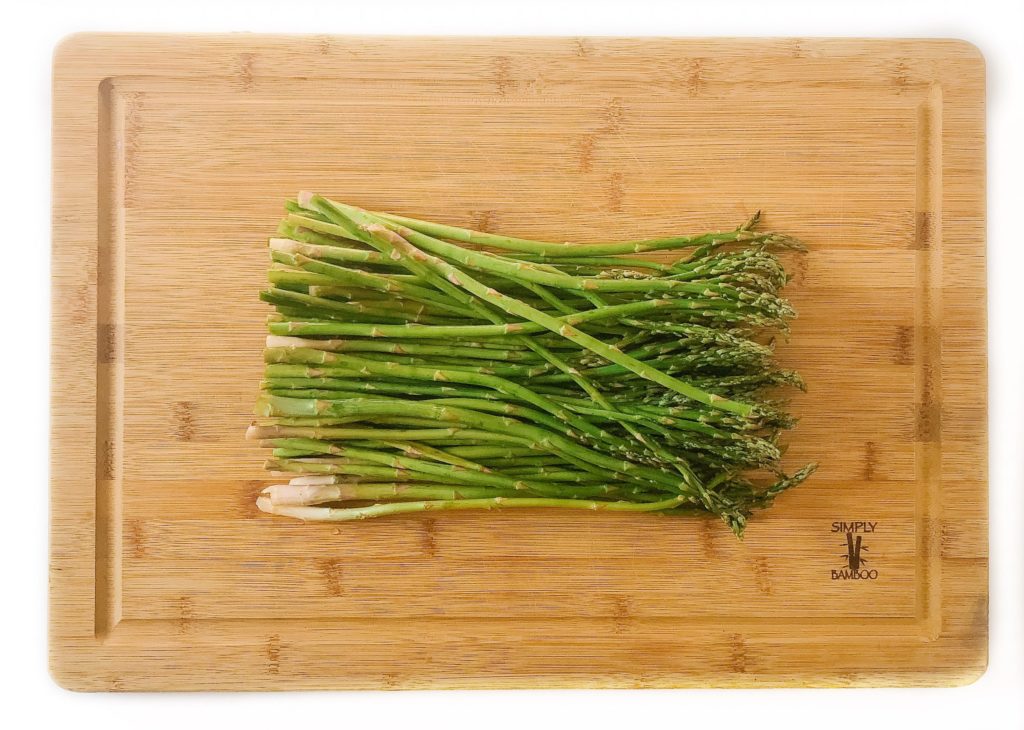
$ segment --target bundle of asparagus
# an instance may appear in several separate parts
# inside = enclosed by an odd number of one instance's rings
[[[268,319],[265,377],[249,436],[274,449],[267,467],[291,482],[267,488],[257,501],[261,511],[308,520],[339,521],[430,510],[542,507],[676,514],[709,512],[719,516],[739,535],[752,511],[768,506],[779,493],[805,480],[814,464],[788,475],[781,471],[779,437],[794,421],[768,393],[775,386],[803,386],[797,374],[773,365],[771,333],[785,330],[794,310],[777,294],[788,278],[773,249],[802,247],[789,236],[756,231],[758,214],[733,231],[640,241],[577,244],[531,241],[369,211],[303,192],[291,202],[270,247],[269,287],[260,297],[277,309]],[[661,263],[635,254],[685,248],[675,263]]]

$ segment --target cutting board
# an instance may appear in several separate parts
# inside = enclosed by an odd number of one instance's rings
[[[63,41],[54,59],[53,360],[50,664],[59,684],[81,690],[938,685],[969,683],[986,668],[987,606],[984,63],[974,46],[947,40],[284,37],[84,34]],[[529,237],[579,241],[635,238],[733,227],[761,208],[765,225],[806,240],[810,253],[787,261],[795,276],[786,291],[800,314],[778,356],[805,376],[809,391],[792,402],[802,422],[789,436],[788,465],[819,461],[819,473],[752,521],[742,542],[714,519],[529,512],[413,516],[340,525],[307,524],[257,513],[254,496],[267,482],[259,449],[243,439],[260,378],[265,305],[257,301],[283,199],[310,189],[362,206]]]

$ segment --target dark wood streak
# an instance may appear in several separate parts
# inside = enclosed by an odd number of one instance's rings
[[[629,626],[632,620],[632,608],[630,600],[627,596],[617,596],[612,596],[612,627],[613,633],[618,634],[624,633]]]
[[[930,248],[934,230],[933,214],[929,211],[918,211],[915,215],[915,230],[911,245],[911,248],[917,250],[924,250]]]
[[[624,108],[621,97],[613,97],[605,107],[602,113],[604,125],[599,131],[600,133],[617,134],[621,132],[624,122]]]
[[[499,95],[506,96],[510,91],[514,91],[518,85],[512,74],[512,62],[510,58],[506,56],[498,56],[493,59],[492,77]]]
[[[752,568],[757,584],[758,589],[763,593],[771,596],[772,590],[770,575],[766,558],[762,556],[756,556],[752,558]]]
[[[705,83],[704,72],[705,58],[694,58],[690,64],[690,69],[687,81],[687,88],[690,96],[694,97],[699,96]]]
[[[485,232],[492,232],[496,211],[492,210],[474,211],[472,225],[474,230]]]
[[[127,522],[128,532],[128,538],[131,548],[131,554],[133,558],[140,559],[146,557],[147,552],[146,539],[143,524],[140,520],[134,519]]]
[[[940,523],[939,532],[940,555],[943,557],[950,557],[954,551],[953,550],[958,539],[958,529],[953,525],[943,521]]]
[[[921,390],[920,401],[917,406],[915,425],[915,440],[922,442],[936,442],[940,440],[942,418],[941,409],[941,404],[936,398],[935,389],[934,366],[932,362],[924,362],[920,373],[921,383]]]
[[[863,471],[863,477],[865,481],[872,481],[875,477],[877,462],[877,443],[868,440],[865,444],[864,464]]]
[[[340,597],[344,595],[343,572],[343,566],[339,560],[331,558],[320,560],[319,565],[320,573],[325,585],[328,595],[332,597]]]
[[[421,520],[422,542],[422,548],[425,556],[429,558],[436,557],[437,553],[436,531],[437,529],[436,519],[432,518],[425,518]]]
[[[117,325],[112,323],[99,323],[97,326],[97,362],[101,364],[114,364],[117,360],[117,351],[118,329]]]
[[[700,538],[702,553],[705,559],[712,561],[716,559],[718,552],[715,540],[715,531],[719,526],[719,521],[710,519],[700,519]]]
[[[116,454],[114,442],[109,438],[103,440],[103,447],[102,452],[99,456],[101,461],[101,467],[100,471],[102,478],[109,480],[114,479],[115,475]]]
[[[583,173],[589,173],[592,169],[596,142],[596,138],[594,134],[585,134],[576,144],[578,151],[578,172]]]
[[[242,90],[247,92],[252,91],[254,84],[253,63],[254,65],[255,54],[248,52],[239,54],[238,59],[239,67],[238,76],[241,84]]]
[[[272,675],[278,675],[280,672],[281,646],[281,640],[279,634],[273,634],[268,637],[265,647],[265,651],[267,662],[267,672]]]
[[[895,364],[904,365],[910,365],[914,363],[913,349],[914,327],[907,325],[901,325],[896,327],[896,332],[894,340],[894,356],[893,360]]]
[[[191,441],[195,438],[197,428],[196,427],[194,411],[197,404],[190,401],[178,401],[173,404],[172,409],[174,424],[173,434],[177,440],[186,442]]]
[[[906,59],[901,58],[897,60],[893,69],[892,78],[893,85],[896,86],[898,94],[903,94],[907,89],[910,84],[910,78],[909,67]]]
[[[624,191],[624,175],[620,172],[614,172],[608,177],[607,190],[608,209],[613,212],[621,212],[623,207]]]
[[[799,286],[804,286],[807,282],[809,267],[809,259],[813,252],[808,252],[804,254],[796,257],[793,263],[794,272],[791,276],[791,282]]]
[[[748,655],[746,643],[742,635],[734,633],[729,635],[730,655],[730,667],[733,672],[740,673],[746,673],[748,664]]]
[[[182,596],[179,600],[179,615],[177,623],[179,634],[188,634],[192,631],[194,619],[194,608],[192,599],[187,596]]]

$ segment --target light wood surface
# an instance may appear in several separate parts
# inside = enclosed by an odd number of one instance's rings
[[[95,690],[382,688],[943,685],[970,682],[984,670],[987,650],[987,565],[984,148],[984,63],[976,49],[960,41],[398,38],[85,35],[63,41],[54,59],[53,376],[50,654],[53,675],[63,687]],[[260,376],[265,305],[257,301],[282,200],[308,188],[363,206],[533,237],[586,241],[730,228],[761,207],[768,227],[798,236],[810,245],[787,292],[801,314],[779,355],[809,382],[786,461],[822,463],[814,478],[753,520],[742,543],[717,521],[599,514],[493,513],[387,519],[349,525],[310,525],[257,513],[253,497],[266,481],[258,448],[243,438]],[[848,567],[846,537],[831,525],[856,521],[877,523],[862,539],[863,567],[878,571],[874,580],[832,580],[832,571]]]

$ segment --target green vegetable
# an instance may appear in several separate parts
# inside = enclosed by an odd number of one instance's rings
[[[529,241],[361,209],[302,192],[270,241],[269,287],[260,296],[277,310],[268,320],[265,378],[249,436],[274,449],[268,468],[292,481],[266,489],[257,504],[266,512],[309,520],[340,521],[431,510],[539,507],[673,514],[716,513],[740,536],[751,512],[769,506],[777,495],[807,479],[814,464],[787,475],[780,468],[779,437],[795,423],[769,389],[803,385],[796,374],[775,367],[765,332],[786,330],[795,312],[778,294],[788,278],[774,250],[803,248],[787,235],[757,232],[758,214],[733,231],[639,241],[581,244]],[[681,249],[675,263],[654,262],[636,254]],[[751,473],[776,475],[775,481],[754,478]]]

